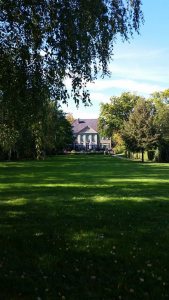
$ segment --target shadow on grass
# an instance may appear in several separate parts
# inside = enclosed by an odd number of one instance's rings
[[[167,172],[169,169],[163,165],[146,165],[114,161],[109,158],[90,158],[90,166],[86,165],[88,158],[83,157],[78,161],[74,159],[62,158],[38,164],[34,163],[23,165],[19,172],[17,165],[4,167],[9,171],[1,175],[4,182],[2,186],[0,210],[0,290],[2,299],[58,299],[83,300],[94,299],[98,300],[127,299],[168,299],[169,279],[169,256],[168,252],[169,242],[169,212]],[[50,187],[45,184],[53,178]],[[8,182],[7,173],[12,181]],[[68,185],[60,185],[65,181]],[[134,181],[137,177],[141,181]],[[76,177],[77,172],[80,176]]]
[[[88,201],[68,201],[63,203],[50,200],[48,204],[39,201],[37,206],[31,202],[24,205],[12,206],[3,206],[1,211],[2,219],[0,235],[1,239],[1,291],[2,299],[37,299],[37,297],[44,299],[87,299],[116,299],[120,296],[124,299],[163,299],[168,295],[169,269],[168,265],[169,225],[169,201],[146,201],[142,202],[120,201],[114,201],[103,203],[92,203]]]

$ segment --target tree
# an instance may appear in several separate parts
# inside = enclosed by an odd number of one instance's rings
[[[17,131],[12,128],[10,128],[6,125],[4,124],[0,124],[0,145],[2,149],[4,152],[8,152],[8,158],[10,161],[11,157],[11,153],[14,148],[15,145],[17,141],[19,135]]]
[[[165,139],[169,139],[169,89],[167,89],[161,92],[156,92],[151,95],[150,100],[150,101],[154,103],[156,110],[156,117],[155,121],[157,125],[158,126],[162,136]]]
[[[67,115],[66,113],[66,118],[69,122],[71,125],[72,125],[75,120],[72,113],[68,113]]]
[[[46,111],[46,116],[42,124],[43,124],[43,149],[48,153],[56,153],[62,151],[68,147],[69,147],[69,145],[73,143],[73,134],[71,125],[69,121],[67,120],[65,115],[62,110],[58,107],[56,103],[52,101],[51,100],[48,104],[47,113]]]
[[[30,129],[33,142],[32,153],[38,160],[45,157],[44,156],[45,153],[50,154],[55,154],[59,152],[63,152],[69,145],[73,143],[73,136],[72,129],[71,125],[66,118],[62,110],[57,106],[56,102],[52,101],[48,101],[45,111],[42,118],[37,121],[33,122]]]
[[[117,132],[113,134],[112,139],[113,148],[115,153],[123,153],[125,150],[125,145],[124,141],[120,132]]]
[[[153,92],[155,93],[151,94],[151,98],[150,99],[156,104],[169,104],[169,89],[166,89],[166,90],[158,92]]]
[[[49,98],[67,102],[69,95],[64,79],[70,79],[72,87],[71,94],[77,105],[82,100],[85,104],[89,99],[89,93],[86,88],[86,84],[96,78],[101,71],[103,76],[108,74],[108,64],[112,55],[114,42],[119,34],[123,40],[128,40],[134,31],[139,32],[140,24],[143,20],[141,9],[141,0],[97,0],[93,1],[89,0],[39,0],[38,2],[34,0],[9,0],[11,1],[1,0],[0,5],[0,14],[1,20],[0,24],[1,60],[1,79],[0,88],[2,96],[4,102],[8,101],[10,106],[14,98],[19,95],[25,103],[29,103],[35,110],[39,109],[39,102],[44,102],[44,86],[49,94]],[[32,99],[30,93],[37,97]],[[14,108],[19,110],[19,105]],[[37,78],[41,78],[41,86],[39,79]]]
[[[110,103],[106,103],[106,104],[102,103],[101,106],[99,120],[99,126],[98,124],[99,131],[102,136],[105,136],[112,137],[112,135],[118,132],[120,133],[120,129],[122,128],[123,124],[123,122],[128,120],[130,114],[134,107],[136,103],[141,97],[134,94],[128,93],[130,92],[124,92],[126,93],[122,93],[119,97],[115,96],[111,97],[110,99]]]
[[[160,92],[156,92],[151,95],[150,101],[152,101],[154,103],[156,110],[155,122],[158,128],[161,135],[161,138],[160,143],[158,149],[158,155],[157,157],[158,161],[168,162],[169,160],[169,89],[167,89],[165,90]]]
[[[140,0],[98,0],[94,1],[88,0],[39,0],[38,2],[34,0],[9,0],[11,1],[0,0],[0,41],[1,45],[0,54],[0,125],[9,127],[20,134],[16,142],[17,151],[28,149],[31,156],[34,141],[38,154],[44,143],[44,128],[45,110],[48,111],[48,103],[49,99],[56,102],[60,101],[67,102],[71,95],[75,102],[78,106],[80,100],[84,103],[90,102],[89,93],[87,89],[87,83],[96,79],[98,74],[106,75],[109,74],[108,65],[112,55],[114,42],[119,34],[123,40],[128,40],[134,31],[139,32],[139,28],[143,19]],[[67,79],[71,81],[71,92],[69,92],[65,83]]]
[[[30,120],[25,119],[25,124],[23,118],[17,120],[17,125],[15,124],[18,130],[8,126],[7,123],[11,123],[10,122],[7,117],[0,124],[0,147],[3,153],[2,157],[8,153],[9,160],[11,156],[18,159],[28,157],[39,159],[44,158],[44,153],[51,154],[55,154],[62,151],[70,145],[73,141],[73,136],[72,129],[71,125],[66,118],[63,112],[57,105],[55,101],[47,100],[44,108],[36,115],[34,117],[30,116]]]
[[[160,134],[159,134],[157,126],[155,124],[155,109],[154,105],[150,101],[140,100],[136,105],[131,113],[129,117],[129,120],[124,122],[124,125],[122,131],[122,135],[128,149],[132,151],[141,151],[142,155],[142,163],[144,160],[144,151],[150,149],[151,149],[156,146],[160,138]]]

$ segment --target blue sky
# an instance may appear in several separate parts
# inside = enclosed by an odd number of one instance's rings
[[[128,42],[123,43],[118,38],[114,47],[114,51],[113,60],[110,65],[109,68],[111,72],[111,77],[96,80],[95,83],[89,85],[89,88],[91,95],[92,106],[86,107],[81,104],[77,110],[76,106],[72,100],[69,101],[68,107],[63,104],[63,111],[73,113],[74,118],[97,118],[99,115],[101,101],[104,103],[109,102],[110,96],[119,95],[123,92],[130,91],[147,97],[155,91],[160,91],[169,88],[169,0],[142,0],[143,6],[142,6],[145,22],[140,29],[140,36],[135,33],[129,44]]]

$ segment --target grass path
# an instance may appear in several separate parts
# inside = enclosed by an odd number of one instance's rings
[[[98,156],[77,155],[73,156],[60,156],[41,162],[35,161],[0,163],[0,299],[7,300],[34,300],[83,300],[150,299],[154,300],[169,299],[169,164],[143,164],[106,156]]]

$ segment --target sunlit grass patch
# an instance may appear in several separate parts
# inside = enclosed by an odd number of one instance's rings
[[[17,198],[15,199],[14,198],[10,199],[6,200],[6,198],[2,203],[2,199],[1,198],[0,205],[3,205],[1,204],[5,205],[4,204],[9,205],[15,206],[22,205],[23,205],[27,203],[27,200],[24,198]]]
[[[126,197],[116,197],[106,196],[108,197],[104,196],[95,196],[94,198],[93,196],[93,201],[98,202],[116,201],[134,201],[138,202],[147,201],[150,199],[146,197],[128,197],[130,196]]]

